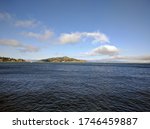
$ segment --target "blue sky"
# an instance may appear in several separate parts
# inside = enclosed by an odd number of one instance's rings
[[[0,56],[5,56],[17,58],[32,59],[39,59],[51,57],[62,56],[68,56],[76,58],[90,60],[113,61],[143,62],[150,62],[150,24],[150,1],[148,0],[32,0],[28,1],[20,0],[0,0]]]

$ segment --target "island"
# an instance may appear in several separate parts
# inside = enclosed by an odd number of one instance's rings
[[[65,56],[63,57],[56,57],[44,59],[38,60],[33,60],[35,61],[31,60],[18,59],[7,57],[0,57],[0,62],[31,62],[29,63],[33,62],[37,62],[38,63],[39,62],[40,63],[44,62],[42,63],[46,62],[55,63],[83,63],[87,61],[83,60],[72,58]]]
[[[77,63],[83,63],[87,61],[83,60],[72,58],[65,56],[63,57],[56,57],[39,60],[42,62],[47,62],[58,63],[62,63],[60,62],[64,63],[62,62],[66,63],[64,62]]]
[[[0,57],[0,62],[27,62],[23,59],[18,59],[7,57]]]

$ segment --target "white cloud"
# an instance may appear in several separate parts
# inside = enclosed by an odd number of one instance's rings
[[[53,36],[53,32],[48,30],[45,30],[43,34],[31,32],[25,32],[22,34],[28,37],[34,38],[41,41],[45,41],[49,39]]]
[[[110,45],[102,45],[104,46],[100,46],[96,48],[89,52],[85,53],[85,55],[92,56],[104,55],[113,56],[118,54],[119,53],[119,49],[114,46]]]
[[[6,12],[0,12],[0,21],[9,21],[7,22],[17,27],[22,27],[26,28],[38,26],[40,23],[39,21],[31,19],[23,19],[25,20],[18,19],[14,16]]]
[[[22,44],[18,41],[13,39],[0,39],[0,45],[8,46],[15,47],[20,47],[21,45]]]
[[[19,51],[24,52],[35,52],[39,51],[39,48],[35,46],[31,45],[27,45],[22,43],[17,40],[11,39],[0,39],[0,45],[5,46],[14,47],[18,49]]]
[[[109,41],[108,37],[104,34],[99,32],[86,32],[82,33],[83,38],[84,37],[88,37],[92,38],[94,43],[101,42],[101,43],[108,42],[109,42]]]
[[[81,33],[73,33],[69,34],[65,33],[66,34],[61,34],[61,36],[59,38],[60,43],[64,44],[71,43],[75,43],[80,41],[81,37]]]
[[[24,27],[25,28],[30,27],[34,27],[38,25],[39,23],[35,20],[18,20],[16,21],[15,22],[15,26],[20,27]]]
[[[24,52],[38,52],[39,50],[39,48],[35,46],[31,45],[24,45],[23,47],[19,48],[19,51]]]
[[[67,33],[61,34],[61,36],[59,38],[59,42],[62,44],[76,43],[81,41],[84,40],[88,40],[86,39],[91,38],[93,43],[101,42],[99,43],[109,42],[109,41],[108,37],[104,34],[99,32],[77,32],[73,33]]]
[[[12,19],[12,17],[9,13],[5,12],[0,12],[0,20],[2,20],[6,21]]]

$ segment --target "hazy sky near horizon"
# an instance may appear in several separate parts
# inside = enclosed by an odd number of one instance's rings
[[[150,62],[150,0],[31,0],[27,1],[23,0],[0,0],[0,56],[4,56],[17,58],[32,59],[39,59],[57,56],[68,56],[81,59],[94,60],[112,61],[125,60],[127,61]]]

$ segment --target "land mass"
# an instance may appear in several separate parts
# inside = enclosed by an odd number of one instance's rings
[[[0,62],[27,62],[23,59],[17,59],[6,57],[0,57]]]
[[[71,58],[66,56],[62,57],[56,57],[44,59],[38,60],[33,61],[36,62],[47,62],[58,63],[67,62],[71,62],[75,63],[75,62],[79,63],[83,63],[87,61],[83,60],[81,60],[73,58]],[[18,59],[7,57],[0,57],[0,62],[34,62],[31,60]]]
[[[82,63],[87,62],[85,60],[81,60],[73,58],[72,58],[65,56],[63,57],[57,57],[44,59],[40,60],[40,61],[45,62],[55,62],[53,63],[57,62],[55,63],[64,62],[77,62]]]

